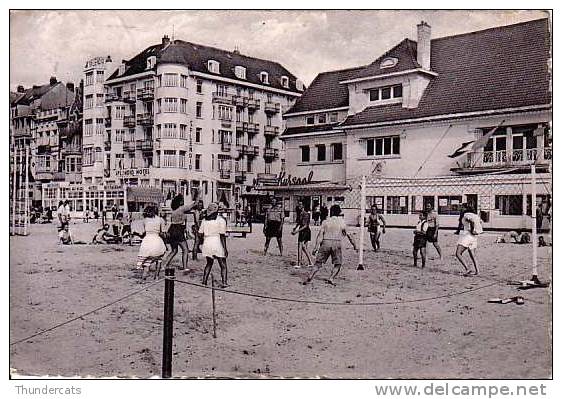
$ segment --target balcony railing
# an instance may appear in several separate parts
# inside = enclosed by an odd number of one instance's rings
[[[126,127],[131,128],[136,126],[136,122],[135,115],[128,115],[123,117],[123,126]]]
[[[123,94],[123,101],[125,102],[132,103],[136,102],[136,91],[124,91]]]
[[[65,179],[65,172],[59,171],[57,171],[53,173],[53,180],[60,181],[64,181]]]
[[[248,109],[250,110],[254,110],[259,109],[260,105],[260,101],[259,99],[249,98],[247,104]]]
[[[243,183],[246,179],[246,172],[244,171],[235,171],[235,182],[238,183]]]
[[[123,141],[123,150],[126,151],[135,151],[136,148],[135,143],[134,141]]]
[[[231,150],[231,143],[229,142],[222,142],[221,145],[221,150],[224,152],[230,152]]]
[[[80,145],[76,145],[72,144],[73,145],[67,145],[63,150],[63,154],[68,155],[77,155],[82,153],[82,148]]]
[[[260,125],[257,123],[248,123],[247,126],[247,132],[250,134],[255,134],[259,133]]]
[[[265,102],[264,105],[264,111],[270,113],[276,113],[280,112],[280,103],[272,102]]]
[[[236,124],[236,131],[241,132],[245,132],[243,131],[247,130],[248,124],[247,122],[237,121]]]
[[[264,158],[277,158],[279,154],[279,150],[275,148],[264,148]]]
[[[153,142],[154,141],[146,139],[148,140],[144,140],[138,141],[136,143],[136,147],[138,150],[145,151],[152,151],[154,148]]]
[[[216,103],[231,105],[233,100],[233,96],[225,93],[217,92],[213,92],[212,95],[212,101]]]
[[[268,136],[277,136],[279,132],[279,127],[275,126],[264,126],[264,134]]]
[[[145,126],[152,126],[154,123],[154,117],[152,113],[144,113],[142,114],[137,114],[137,121],[140,125]]]
[[[252,156],[256,156],[259,155],[259,146],[245,145],[243,145],[241,151],[242,155]]]
[[[535,162],[548,161],[552,159],[552,150],[549,146],[545,148],[515,149],[498,151],[471,152],[467,154],[467,167],[494,167],[527,165]]]
[[[40,137],[36,139],[36,145],[39,146],[49,146],[49,137]]]
[[[106,93],[105,96],[105,102],[108,103],[121,100],[120,99],[120,97],[115,93]]]
[[[220,174],[220,178],[224,180],[229,180],[231,177],[231,170],[223,169],[222,168],[219,172]]]
[[[137,91],[137,99],[141,100],[142,101],[150,101],[154,99],[154,87],[144,87],[142,88],[138,88]]]
[[[232,98],[232,104],[238,107],[243,107],[247,106],[248,102],[248,97],[238,95],[234,95]]]

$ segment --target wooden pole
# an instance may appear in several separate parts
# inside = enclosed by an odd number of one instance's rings
[[[12,202],[12,235],[16,234],[16,198],[17,187],[16,183],[17,169],[17,151],[16,146],[15,139],[12,135],[12,147],[13,151],[12,158],[13,165],[12,176],[12,198],[11,196]]]
[[[25,183],[24,214],[24,233],[25,237],[28,233],[29,213],[29,155],[29,148],[30,147],[26,146],[25,153]]]
[[[215,275],[211,274],[211,285],[212,291],[211,289],[212,297],[212,310],[213,330],[213,338],[217,338],[216,329],[216,315],[215,294],[215,281],[214,276]]]
[[[166,280],[165,278],[164,301],[164,317],[163,340],[162,367],[162,378],[171,378],[172,374],[172,360],[173,338],[173,320],[174,292],[175,268],[166,268],[165,271]]]
[[[537,244],[536,205],[536,169],[535,164],[531,164],[531,182],[532,196],[531,200],[532,230],[532,244],[533,248],[532,257],[532,281],[538,281],[537,260]]]
[[[362,177],[361,186],[360,209],[360,224],[359,222],[360,230],[359,257],[359,262],[357,270],[364,270],[364,264],[363,266],[364,256],[364,241],[365,237],[364,226],[365,213],[366,201],[366,177],[364,176]]]
[[[16,216],[17,222],[16,228],[17,234],[21,234],[21,228],[20,224],[21,218],[21,214],[20,216],[21,210],[20,193],[22,182],[22,161],[21,151],[17,151],[18,155],[16,158],[17,161],[19,157],[18,168],[17,181],[16,196],[15,196],[17,204]]]

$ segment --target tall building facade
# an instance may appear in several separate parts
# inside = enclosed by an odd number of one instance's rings
[[[155,189],[167,199],[177,192],[189,196],[197,190],[204,201],[224,201],[232,207],[244,199],[245,204],[257,206],[260,193],[254,191],[254,182],[260,178],[280,174],[284,163],[284,153],[279,136],[283,129],[282,113],[291,107],[304,89],[302,83],[280,64],[210,47],[179,40],[171,40],[165,36],[160,44],[149,47],[131,59],[123,62],[109,75],[108,62],[87,63],[84,93],[84,146],[83,177],[85,187],[98,185],[98,190],[89,190],[105,198],[104,207],[117,202],[120,207],[126,203],[135,208],[141,207],[143,202],[153,202]],[[127,186],[123,196],[113,189]]]

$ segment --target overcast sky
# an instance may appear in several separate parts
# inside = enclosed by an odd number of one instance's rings
[[[51,75],[63,81],[79,82],[85,61],[91,57],[111,55],[114,61],[130,58],[150,45],[159,43],[164,33],[179,39],[231,50],[237,45],[243,54],[279,62],[308,85],[319,72],[368,64],[406,37],[416,40],[416,24],[425,19],[432,27],[432,37],[440,37],[546,17],[547,13],[535,11],[274,11],[12,11],[10,15],[10,86],[12,90],[19,84],[26,86],[47,83]]]

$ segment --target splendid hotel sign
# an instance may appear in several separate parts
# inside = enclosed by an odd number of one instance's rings
[[[116,177],[138,177],[149,176],[150,172],[150,168],[131,168],[129,169],[124,169],[116,170],[115,173]]]

